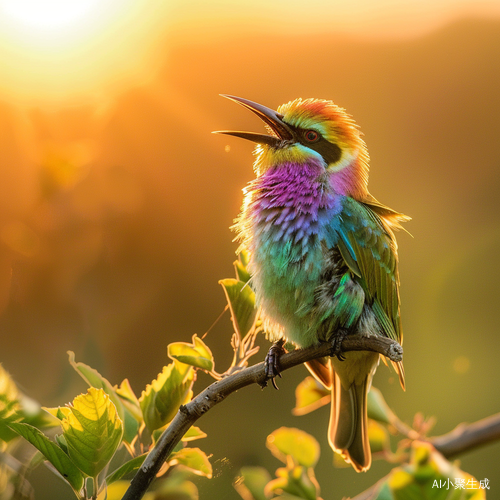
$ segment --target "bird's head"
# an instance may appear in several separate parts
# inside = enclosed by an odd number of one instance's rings
[[[368,171],[368,153],[358,127],[350,115],[330,101],[317,99],[297,99],[280,106],[276,111],[254,102],[238,97],[223,95],[249,109],[262,119],[268,128],[270,135],[250,132],[230,131],[221,131],[215,132],[231,135],[249,140],[258,144],[256,151],[257,157],[254,165],[257,177],[270,170],[288,164],[318,164],[322,169],[321,175],[327,175],[334,189],[341,194],[348,195],[361,200],[367,195]]]

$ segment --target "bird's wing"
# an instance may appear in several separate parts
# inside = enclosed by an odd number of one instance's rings
[[[386,336],[402,344],[402,333],[399,302],[399,278],[396,240],[391,228],[399,228],[399,221],[408,220],[403,216],[380,204],[374,198],[363,203],[346,196],[344,200],[339,229],[338,247],[346,263],[353,273],[357,276],[374,313]],[[392,363],[398,373],[401,386],[405,388],[404,368],[402,361]]]
[[[411,220],[411,217],[408,216],[394,210],[381,203],[368,192],[362,202],[365,206],[366,205],[377,214],[382,217],[385,223],[389,225],[393,229],[401,229],[407,232],[409,232],[399,223],[403,222],[407,222]]]
[[[379,215],[367,204],[359,202],[351,198],[345,198],[343,205],[339,230],[339,241],[338,245],[342,256],[353,273],[358,276],[360,283],[363,287],[374,312],[386,335],[394,340],[401,342],[402,336],[399,307],[399,281],[397,255],[397,245],[391,227],[390,221],[385,220],[384,215]]]

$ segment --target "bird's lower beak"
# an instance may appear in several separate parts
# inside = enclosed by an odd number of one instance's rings
[[[293,136],[293,131],[282,121],[283,116],[275,111],[262,105],[243,98],[222,94],[220,95],[240,104],[253,112],[263,120],[270,130],[273,135],[260,134],[251,132],[233,131],[215,131],[214,133],[231,135],[252,141],[261,144],[266,144],[273,147],[277,146],[284,141],[292,140]]]

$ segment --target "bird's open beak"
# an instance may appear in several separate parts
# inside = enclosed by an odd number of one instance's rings
[[[273,147],[277,147],[283,141],[287,141],[293,139],[293,131],[282,121],[283,116],[275,111],[262,105],[243,98],[222,94],[221,97],[225,97],[241,105],[250,110],[262,119],[269,128],[273,135],[269,135],[250,132],[234,131],[215,131],[214,133],[231,135],[252,141],[261,144],[266,144]]]

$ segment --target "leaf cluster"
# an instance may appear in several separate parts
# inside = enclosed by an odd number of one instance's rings
[[[259,351],[254,345],[258,324],[254,293],[247,284],[249,277],[245,267],[245,256],[241,257],[235,264],[237,279],[221,280],[235,330],[231,339],[234,356],[230,367],[223,373],[216,372],[212,352],[202,339],[193,334],[192,342],[176,342],[168,345],[167,354],[171,360],[137,398],[127,378],[118,385],[113,385],[96,370],[84,363],[75,361],[74,352],[68,352],[70,364],[89,386],[87,393],[79,395],[65,406],[54,408],[42,408],[37,404],[33,416],[28,413],[29,406],[9,376],[0,365],[0,441],[4,455],[9,456],[8,443],[21,437],[38,450],[30,464],[35,465],[43,462],[69,485],[78,499],[106,499],[120,498],[129,483],[126,479],[131,477],[142,465],[149,451],[153,449],[159,437],[167,428],[181,406],[191,401],[198,370],[202,370],[218,380],[247,366],[249,357]],[[184,435],[165,462],[159,474],[164,479],[156,485],[156,495],[161,499],[175,498],[198,499],[197,487],[188,478],[193,475],[212,478],[212,468],[208,456],[200,448],[188,447],[188,443],[207,436],[202,430],[193,426]],[[3,467],[10,472],[7,482],[19,476],[23,464],[16,462],[17,466]],[[14,495],[15,488],[8,490]]]
[[[176,342],[168,345],[167,352],[170,361],[137,397],[127,379],[114,386],[91,366],[76,361],[74,353],[68,352],[70,364],[90,387],[63,407],[44,408],[21,393],[0,364],[0,500],[32,498],[33,494],[25,473],[42,463],[66,482],[79,500],[116,500],[129,497],[131,476],[142,471],[148,474],[151,458],[174,427],[175,420],[201,397],[212,397],[218,402],[228,395],[219,387],[241,375],[247,377],[254,367],[247,368],[250,358],[259,351],[254,342],[262,327],[246,267],[248,258],[243,253],[235,263],[236,278],[220,280],[234,328],[230,341],[234,359],[223,373],[216,372],[214,357],[204,338],[193,335],[191,342]],[[387,404],[379,391],[372,387],[368,395],[369,437],[374,459],[382,459],[394,465],[393,470],[369,490],[355,499],[394,500],[484,500],[488,484],[464,472],[438,452],[427,435],[434,422],[417,415],[411,427],[401,421]],[[313,471],[320,457],[320,446],[316,439],[299,429],[281,427],[267,437],[266,446],[281,465],[273,476],[262,467],[243,467],[233,486],[244,500],[265,500],[277,498],[283,500],[321,500],[321,491]],[[192,476],[212,477],[212,468],[208,454],[190,444],[207,435],[189,421],[173,438],[154,473],[158,478],[151,492],[145,493],[152,476],[137,498],[152,500],[198,500],[198,491]],[[297,386],[294,415],[303,415],[330,403],[330,393],[312,377],[308,377]],[[195,398],[193,388],[200,370],[210,375],[216,382]],[[23,439],[37,449],[27,462],[22,462],[15,454]],[[341,457],[335,454],[334,463],[341,468],[346,466]]]
[[[449,461],[429,442],[427,435],[434,423],[433,419],[426,420],[418,413],[411,428],[402,422],[386,403],[380,391],[373,386],[368,394],[369,440],[374,459],[382,459],[397,466],[368,491],[352,500],[485,500],[488,487],[488,479],[480,480],[461,470],[457,464]],[[266,444],[274,456],[287,466],[276,469],[274,480],[267,470],[261,467],[243,467],[234,484],[236,490],[244,500],[267,500],[271,499],[292,500],[321,500],[319,487],[314,474],[314,467],[318,461],[320,452],[319,445],[313,437],[298,429],[280,428],[268,436]],[[312,377],[307,377],[296,387],[296,405],[292,412],[296,415],[303,415],[330,403],[330,393]],[[334,464],[338,467],[349,467],[338,454],[334,454]],[[395,451],[390,447],[393,436],[399,436]]]

